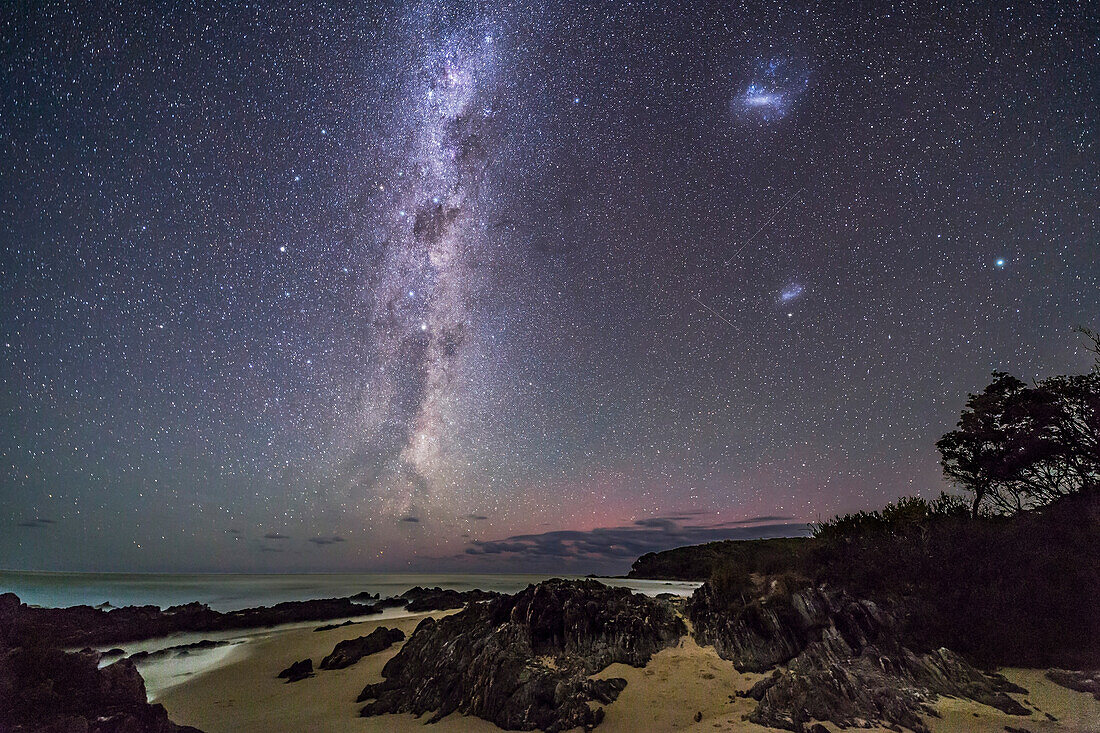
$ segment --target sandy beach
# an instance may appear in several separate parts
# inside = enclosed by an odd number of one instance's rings
[[[381,681],[381,667],[399,651],[400,644],[341,670],[318,670],[314,677],[289,685],[275,676],[290,663],[308,657],[317,665],[338,641],[364,635],[380,625],[402,629],[408,636],[425,616],[441,617],[446,611],[360,623],[320,633],[308,628],[285,629],[235,647],[220,666],[194,674],[157,697],[176,723],[193,725],[209,733],[279,733],[358,731],[421,731],[428,716],[394,715],[360,719],[355,699],[365,684]],[[749,687],[763,676],[739,673],[730,662],[720,659],[711,647],[699,647],[690,636],[684,636],[676,647],[660,651],[644,669],[615,664],[595,676],[625,678],[629,683],[617,701],[606,707],[606,718],[598,729],[607,733],[639,733],[643,731],[770,731],[742,720],[756,703],[734,694]],[[935,707],[942,717],[927,719],[932,731],[971,731],[1004,733],[1006,725],[1035,733],[1061,731],[1100,731],[1100,700],[1058,686],[1043,677],[1043,670],[1003,669],[1003,674],[1030,691],[1028,695],[1013,696],[1034,711],[1030,717],[1010,716],[980,704],[942,698]],[[438,732],[500,730],[495,725],[477,718],[453,714],[428,730]]]

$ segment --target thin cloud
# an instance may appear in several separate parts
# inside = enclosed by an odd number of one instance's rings
[[[535,534],[519,535],[496,541],[474,541],[463,551],[466,556],[510,556],[518,559],[537,560],[552,559],[601,563],[629,561],[647,553],[683,546],[730,539],[742,540],[784,536],[799,536],[808,534],[808,525],[801,523],[777,522],[764,523],[764,517],[715,525],[686,525],[665,516],[639,520],[629,525],[583,531],[561,530]]]
[[[406,516],[401,519],[402,522],[409,523],[418,523],[421,521],[419,517],[413,516]]]
[[[290,539],[290,537],[276,532],[271,532],[264,535],[263,538],[269,540],[285,540]]]
[[[17,527],[32,528],[47,528],[51,525],[55,524],[56,520],[45,518],[34,518],[36,519],[22,521],[17,523]]]
[[[475,514],[467,514],[464,518],[475,521],[479,521],[488,520],[487,516]]]
[[[317,537],[309,538],[308,541],[318,546],[330,545],[347,541],[343,538],[335,535],[330,537]]]

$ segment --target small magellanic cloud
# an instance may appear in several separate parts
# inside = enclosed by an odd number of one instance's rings
[[[781,290],[779,297],[781,302],[789,302],[799,297],[804,292],[804,288],[800,284],[792,283]]]

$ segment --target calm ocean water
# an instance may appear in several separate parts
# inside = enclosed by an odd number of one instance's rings
[[[458,590],[481,589],[512,593],[552,576],[545,575],[403,574],[351,573],[329,574],[177,574],[71,573],[0,571],[0,592],[14,592],[27,604],[55,607],[109,603],[114,606],[151,604],[163,607],[194,601],[205,603],[215,610],[226,611],[287,601],[349,596],[362,591],[388,596],[397,595],[414,586],[441,587]],[[688,596],[699,583],[613,579],[599,579],[606,584],[626,587],[650,595],[667,592]]]

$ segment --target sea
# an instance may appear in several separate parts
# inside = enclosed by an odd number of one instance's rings
[[[77,573],[0,571],[0,593],[13,592],[29,605],[48,607],[83,605],[110,608],[131,605],[154,605],[162,608],[197,601],[223,612],[290,601],[351,596],[360,592],[377,593],[380,597],[395,596],[415,586],[451,588],[457,590],[481,589],[513,594],[532,584],[557,576],[520,574],[406,574],[353,573],[269,574],[159,574],[137,573]],[[168,690],[218,666],[229,664],[247,654],[252,643],[290,629],[340,621],[293,623],[264,629],[187,633],[117,645],[126,655],[169,649],[167,653],[136,662],[145,682],[149,702],[155,701]],[[688,597],[701,583],[617,578],[595,578],[601,582],[651,596],[666,593]],[[377,614],[351,618],[355,621],[379,621],[411,615],[402,608],[388,608]],[[170,649],[202,640],[218,642],[214,648],[183,652]],[[103,658],[101,665],[112,663],[116,657]]]
[[[571,577],[527,574],[398,574],[364,573],[252,574],[67,573],[53,572],[0,571],[0,592],[14,592],[26,604],[47,607],[64,607],[76,605],[115,607],[130,605],[155,605],[163,608],[194,601],[209,605],[212,609],[223,612],[290,601],[346,597],[365,591],[385,597],[398,595],[415,586],[448,588],[459,590],[478,589],[512,593],[551,577]],[[600,582],[652,596],[662,593],[689,596],[700,583],[612,578],[597,578]]]

